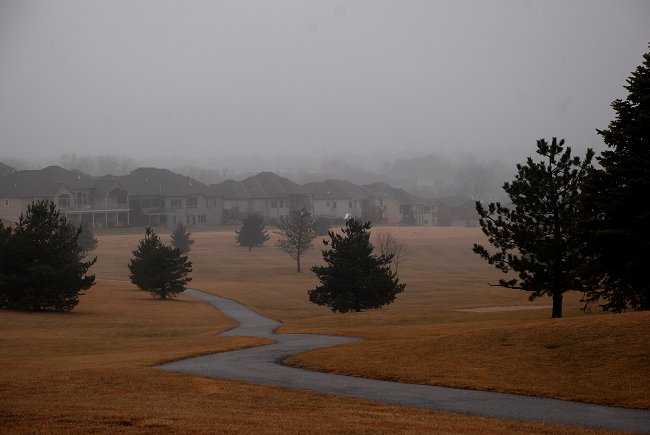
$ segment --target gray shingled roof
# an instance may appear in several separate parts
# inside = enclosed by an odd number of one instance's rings
[[[94,188],[95,181],[92,177],[79,171],[73,170],[67,170],[58,166],[50,166],[40,170],[30,170],[16,171],[9,175],[0,178],[0,196],[15,197],[44,197],[53,195],[63,184],[72,190],[83,189],[90,190]]]
[[[97,177],[95,181],[95,193],[99,196],[104,196],[116,188],[127,191],[126,189],[117,179],[118,177],[107,175],[109,176]]]
[[[118,182],[128,191],[129,195],[152,196],[183,196],[201,194],[206,194],[208,190],[208,186],[190,177],[179,175],[167,169],[149,168],[137,168],[127,175],[116,177]]]
[[[241,182],[250,197],[255,198],[284,198],[290,195],[299,195],[307,193],[302,187],[293,181],[270,172],[262,172],[247,178]]]
[[[217,184],[211,184],[209,187],[209,194],[226,199],[247,199],[251,197],[248,192],[240,182],[233,180],[226,180],[222,182]]]
[[[372,196],[383,198],[387,197],[393,199],[396,203],[401,205],[412,204],[418,201],[414,197],[404,190],[399,188],[395,188],[383,182],[379,182],[368,185],[364,185],[363,188]]]
[[[314,199],[348,199],[365,200],[369,199],[369,195],[364,189],[357,185],[343,180],[325,180],[327,181],[309,183],[302,185],[303,189],[311,193]]]

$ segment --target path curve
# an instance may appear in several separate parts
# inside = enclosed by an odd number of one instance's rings
[[[254,312],[235,301],[194,290],[187,289],[185,294],[207,301],[218,310],[237,321],[241,326],[221,333],[230,336],[252,336],[270,338],[277,341],[273,344],[198,357],[177,361],[159,366],[165,370],[193,374],[212,378],[233,380],[327,393],[364,399],[389,404],[447,411],[478,416],[534,422],[576,425],[589,427],[650,433],[650,411],[594,405],[567,401],[510,394],[391,382],[319,372],[286,366],[282,363],[288,356],[314,349],[358,341],[358,338],[305,334],[274,334],[280,323]]]

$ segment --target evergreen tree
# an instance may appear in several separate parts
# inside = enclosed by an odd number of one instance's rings
[[[9,304],[9,288],[10,284],[9,280],[11,252],[12,231],[11,227],[5,226],[0,219],[0,307],[7,307]]]
[[[259,246],[269,239],[266,229],[265,230],[262,216],[256,214],[252,214],[243,220],[243,225],[239,231],[235,231],[236,235],[236,241],[242,246],[248,247],[250,252],[252,247]]]
[[[308,291],[310,301],[320,305],[326,305],[334,312],[358,311],[379,308],[394,301],[397,295],[405,289],[406,284],[400,284],[396,274],[391,271],[390,266],[392,256],[377,256],[372,254],[373,248],[369,240],[371,224],[369,222],[364,224],[353,218],[346,221],[342,236],[329,230],[330,241],[324,240],[324,245],[330,248],[322,251],[326,266],[313,266],[311,269],[319,279],[322,284],[314,289]]]
[[[504,273],[512,271],[518,273],[518,278],[499,280],[498,286],[529,291],[531,301],[542,295],[553,296],[552,317],[562,317],[562,295],[569,290],[581,290],[582,286],[577,277],[577,271],[583,260],[581,253],[582,243],[576,228],[578,217],[577,199],[594,152],[589,149],[582,163],[579,157],[571,157],[571,147],[564,148],[564,139],[559,142],[554,137],[550,145],[543,139],[537,141],[537,151],[546,161],[535,162],[529,157],[526,165],[517,164],[518,173],[514,181],[505,183],[503,187],[513,203],[513,209],[504,207],[499,203],[490,203],[487,209],[477,200],[476,205],[482,229],[491,244],[499,250],[492,255],[482,245],[474,244],[473,251]]]
[[[314,224],[314,231],[317,236],[324,236],[328,234],[328,232],[332,226],[332,225],[329,219],[325,217],[319,217],[315,219]]]
[[[141,239],[137,248],[134,252],[128,267],[131,272],[129,276],[131,282],[143,290],[149,292],[155,297],[166,299],[184,291],[186,285],[191,279],[188,275],[192,270],[192,263],[183,255],[179,249],[163,244],[151,228],[147,227],[145,231],[145,238]]]
[[[296,260],[297,268],[297,272],[301,273],[301,265],[300,260],[303,253],[313,247],[312,241],[316,236],[314,229],[314,222],[310,212],[304,208],[302,209],[293,211],[289,220],[282,224],[278,225],[278,234],[280,238],[277,243],[278,247],[288,253],[290,257]]]
[[[88,225],[82,224],[80,227],[81,230],[78,237],[77,241],[78,245],[82,248],[82,252],[86,255],[96,249],[98,242],[93,233]]]
[[[586,308],[602,299],[606,302],[601,305],[604,309],[619,312],[627,309],[640,310],[650,310],[650,277],[646,269],[650,263],[650,58],[649,52],[644,55],[644,62],[632,74],[625,87],[629,93],[625,100],[617,99],[611,104],[617,115],[606,130],[597,130],[608,147],[597,160],[602,168],[591,171],[587,179],[582,203],[585,220],[588,262],[581,273],[589,285],[584,300]]]
[[[41,201],[30,204],[25,214],[21,215],[14,229],[0,226],[0,249],[2,250],[0,266],[0,304],[3,308],[33,310],[64,311],[72,310],[79,302],[79,295],[94,284],[95,276],[86,274],[96,260],[82,261],[85,255],[82,248],[77,244],[80,228],[76,228],[60,215],[54,204],[48,201]]]
[[[187,232],[185,225],[180,221],[175,228],[171,235],[171,240],[172,246],[179,249],[183,254],[187,254],[191,249],[191,245],[195,242],[190,237],[191,233]]]

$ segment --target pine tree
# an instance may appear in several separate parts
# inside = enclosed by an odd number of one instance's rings
[[[54,204],[48,201],[41,201],[30,204],[25,214],[20,216],[15,228],[0,227],[0,248],[2,252],[0,266],[0,304],[3,308],[33,310],[64,311],[72,310],[79,303],[79,295],[94,284],[95,276],[86,274],[96,260],[82,261],[85,254],[77,242],[80,230],[61,217]]]
[[[289,220],[279,225],[277,233],[280,237],[276,245],[288,254],[292,258],[296,260],[297,268],[297,272],[301,273],[301,255],[306,251],[313,247],[312,241],[316,236],[314,229],[314,222],[310,212],[304,208],[302,209],[293,211]]]
[[[195,242],[190,237],[191,233],[187,232],[185,225],[180,221],[175,228],[171,235],[171,242],[172,246],[179,249],[183,254],[187,254],[191,249],[191,245]]]
[[[513,203],[513,208],[507,208],[498,203],[489,203],[487,210],[478,200],[475,205],[480,217],[480,224],[489,241],[498,251],[492,255],[482,245],[474,244],[473,251],[504,273],[515,271],[519,278],[499,280],[498,285],[530,292],[531,301],[542,295],[550,295],[553,301],[552,317],[562,317],[562,295],[568,290],[582,290],[582,284],[577,278],[577,271],[583,261],[581,253],[582,242],[577,229],[578,211],[577,200],[586,172],[590,167],[594,152],[589,149],[583,161],[578,157],[571,157],[571,147],[564,148],[564,139],[559,142],[554,137],[550,145],[543,139],[537,141],[537,152],[545,159],[536,163],[529,157],[526,165],[517,164],[518,173],[514,181],[505,183],[503,187]]]
[[[625,100],[617,99],[611,104],[617,115],[605,130],[597,130],[608,147],[597,159],[602,168],[592,171],[588,176],[582,203],[585,220],[588,262],[582,271],[583,278],[590,283],[584,299],[587,308],[600,300],[606,301],[601,306],[606,310],[618,312],[628,309],[639,310],[650,310],[650,277],[646,269],[650,262],[650,53],[643,54],[644,62],[632,74],[625,87],[629,93]]]
[[[313,266],[311,269],[319,279],[322,284],[314,289],[308,291],[310,301],[319,305],[326,305],[334,312],[358,311],[379,308],[393,302],[398,294],[405,290],[406,284],[400,284],[396,274],[390,270],[391,256],[377,256],[372,254],[373,248],[369,241],[371,224],[369,222],[364,224],[353,218],[347,220],[342,235],[329,231],[330,242],[324,239],[323,243],[330,248],[322,251],[326,266]]]
[[[192,263],[182,254],[180,250],[163,244],[151,228],[147,227],[145,231],[145,238],[141,239],[137,248],[133,252],[133,256],[128,266],[131,273],[129,277],[131,282],[143,290],[149,292],[155,297],[166,299],[184,291],[186,285],[191,279],[188,275],[192,270]]]
[[[84,255],[86,255],[96,249],[98,242],[93,233],[88,225],[82,224],[80,227],[81,231],[80,232],[77,241],[78,245],[82,248]]]
[[[319,217],[315,219],[314,224],[314,231],[317,236],[324,236],[328,234],[328,232],[332,226],[332,225],[329,219],[325,217]]]
[[[235,231],[236,235],[236,241],[242,246],[248,247],[249,251],[256,246],[260,246],[270,238],[265,230],[262,216],[256,214],[252,214],[245,218],[242,226],[239,231]]]

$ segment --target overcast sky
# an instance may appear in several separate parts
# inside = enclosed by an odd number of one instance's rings
[[[626,96],[625,80],[642,59],[650,41],[650,0],[568,1],[361,0],[357,1],[256,0],[206,1],[122,0],[0,0],[0,157],[43,158],[64,153],[122,155],[140,159],[150,156],[176,157],[182,154],[207,160],[226,155],[269,155],[291,152],[331,157],[345,152],[382,154],[468,151],[483,155],[494,150],[496,158],[531,154],[539,137],[563,136],[574,149],[604,148],[594,129],[606,127],[613,116],[610,101]]]

